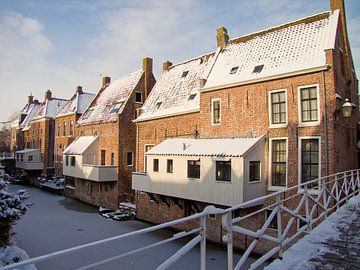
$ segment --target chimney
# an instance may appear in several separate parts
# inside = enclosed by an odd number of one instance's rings
[[[80,94],[79,95],[83,94],[82,87],[83,86],[79,85],[76,87],[76,93]]]
[[[144,96],[145,96],[144,100],[147,98],[154,84],[153,73],[152,75],[153,63],[153,59],[149,57],[145,57],[142,62],[143,68],[144,73],[145,71],[144,89]]]
[[[224,27],[220,27],[216,29],[217,33],[217,46],[221,48],[225,48],[228,43],[229,39],[229,37],[227,33],[227,29]]]
[[[45,102],[47,100],[51,100],[52,98],[52,94],[51,90],[47,90],[45,93]]]
[[[203,88],[206,82],[206,79],[202,78],[200,79],[199,80],[199,87],[202,88]]]
[[[34,103],[34,104],[38,104],[36,105],[40,104],[37,98],[36,100],[35,98]]]
[[[169,61],[167,59],[164,63],[163,61],[163,71],[169,71],[169,70],[172,65],[173,64]]]
[[[111,78],[106,76],[105,76],[103,77],[102,78],[102,87],[104,87],[109,84],[110,84],[111,80]]]
[[[28,97],[28,104],[33,104],[34,102],[34,98],[31,93]]]

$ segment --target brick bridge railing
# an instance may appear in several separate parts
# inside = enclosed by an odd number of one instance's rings
[[[176,233],[170,237],[107,259],[84,266],[78,269],[90,269],[124,257],[186,237],[189,241],[170,257],[160,264],[157,269],[167,269],[197,245],[200,245],[200,266],[201,270],[206,270],[206,216],[211,215],[222,215],[223,239],[227,246],[227,269],[243,269],[246,261],[252,253],[263,254],[251,264],[250,269],[255,269],[261,266],[270,259],[280,256],[295,241],[311,230],[353,196],[360,193],[360,170],[352,170],[320,178],[261,197],[227,209],[219,209],[212,206],[206,207],[203,212],[177,220],[105,239],[33,258],[0,268],[0,270],[16,269],[22,266],[48,261],[92,247],[102,245],[115,240],[137,237],[166,228],[173,227],[188,222],[196,224],[193,229]],[[244,248],[244,253],[238,262],[234,262],[233,249],[235,245]],[[258,205],[260,201],[265,203],[263,207],[244,215],[240,214],[253,205]]]

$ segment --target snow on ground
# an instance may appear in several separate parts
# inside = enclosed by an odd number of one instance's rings
[[[341,208],[302,239],[291,247],[284,253],[283,260],[278,259],[265,268],[267,270],[273,270],[290,269],[294,270],[299,269],[318,269],[318,262],[326,260],[326,256],[338,257],[339,258],[344,257],[343,254],[339,254],[336,248],[331,248],[333,243],[342,241],[342,229],[346,227],[351,227],[351,224],[360,219],[360,194],[358,196],[351,198],[348,203],[341,207]],[[354,234],[356,239],[352,237],[351,242],[360,243],[360,233]],[[326,265],[322,264],[322,269],[334,269],[330,264]]]
[[[25,251],[15,246],[5,246],[7,247],[0,248],[0,266],[4,266],[10,264],[11,264],[28,259],[29,259],[29,257]],[[36,267],[33,265],[27,265],[29,266],[24,266],[18,269],[21,270],[36,270]]]

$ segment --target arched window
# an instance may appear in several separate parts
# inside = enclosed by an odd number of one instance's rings
[[[71,119],[69,122],[69,136],[72,136],[73,134],[73,122]]]
[[[63,136],[66,136],[66,123],[64,120],[63,125]]]

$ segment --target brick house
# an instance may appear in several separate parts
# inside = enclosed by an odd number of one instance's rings
[[[36,112],[28,123],[27,126],[22,129],[24,140],[24,149],[16,152],[16,166],[17,168],[26,170],[30,176],[35,177],[41,173],[48,174],[54,174],[54,164],[55,122],[55,117],[68,101],[68,100],[52,97],[52,92],[48,89],[45,93],[45,99],[40,105]]]
[[[82,86],[77,86],[75,93],[70,100],[55,117],[55,174],[59,176],[63,176],[63,150],[78,136],[76,128],[76,122],[82,114],[87,108],[95,96],[95,94],[83,92]]]
[[[327,175],[357,167],[356,132],[358,113],[353,113],[350,118],[344,118],[341,111],[343,105],[358,106],[358,86],[347,35],[344,5],[342,0],[330,0],[331,11],[312,16],[230,40],[226,29],[222,27],[217,30],[217,51],[209,56],[208,66],[201,71],[200,66],[207,62],[198,57],[197,73],[182,63],[174,66],[165,65],[164,71],[142,109],[142,113],[136,120],[138,133],[137,138],[137,172],[133,174],[133,187],[136,191],[137,213],[138,218],[157,223],[183,217],[202,210],[207,204],[214,204],[219,207],[229,207],[262,195]],[[210,220],[210,236],[212,240],[221,241],[221,229],[221,220]],[[195,95],[195,104],[187,104]],[[188,81],[181,81],[189,75]],[[312,186],[314,193],[318,187]],[[257,206],[247,210],[252,212]]]
[[[102,206],[114,209],[118,208],[119,203],[125,201],[130,202],[134,201],[131,185],[131,174],[135,169],[136,143],[136,127],[133,121],[136,116],[137,109],[141,107],[156,81],[152,73],[152,58],[144,58],[142,68],[110,83],[110,77],[104,77],[102,87],[87,109],[77,121],[76,127],[78,138],[64,150],[63,173],[66,177],[66,181],[74,181],[74,197],[94,205]]]

